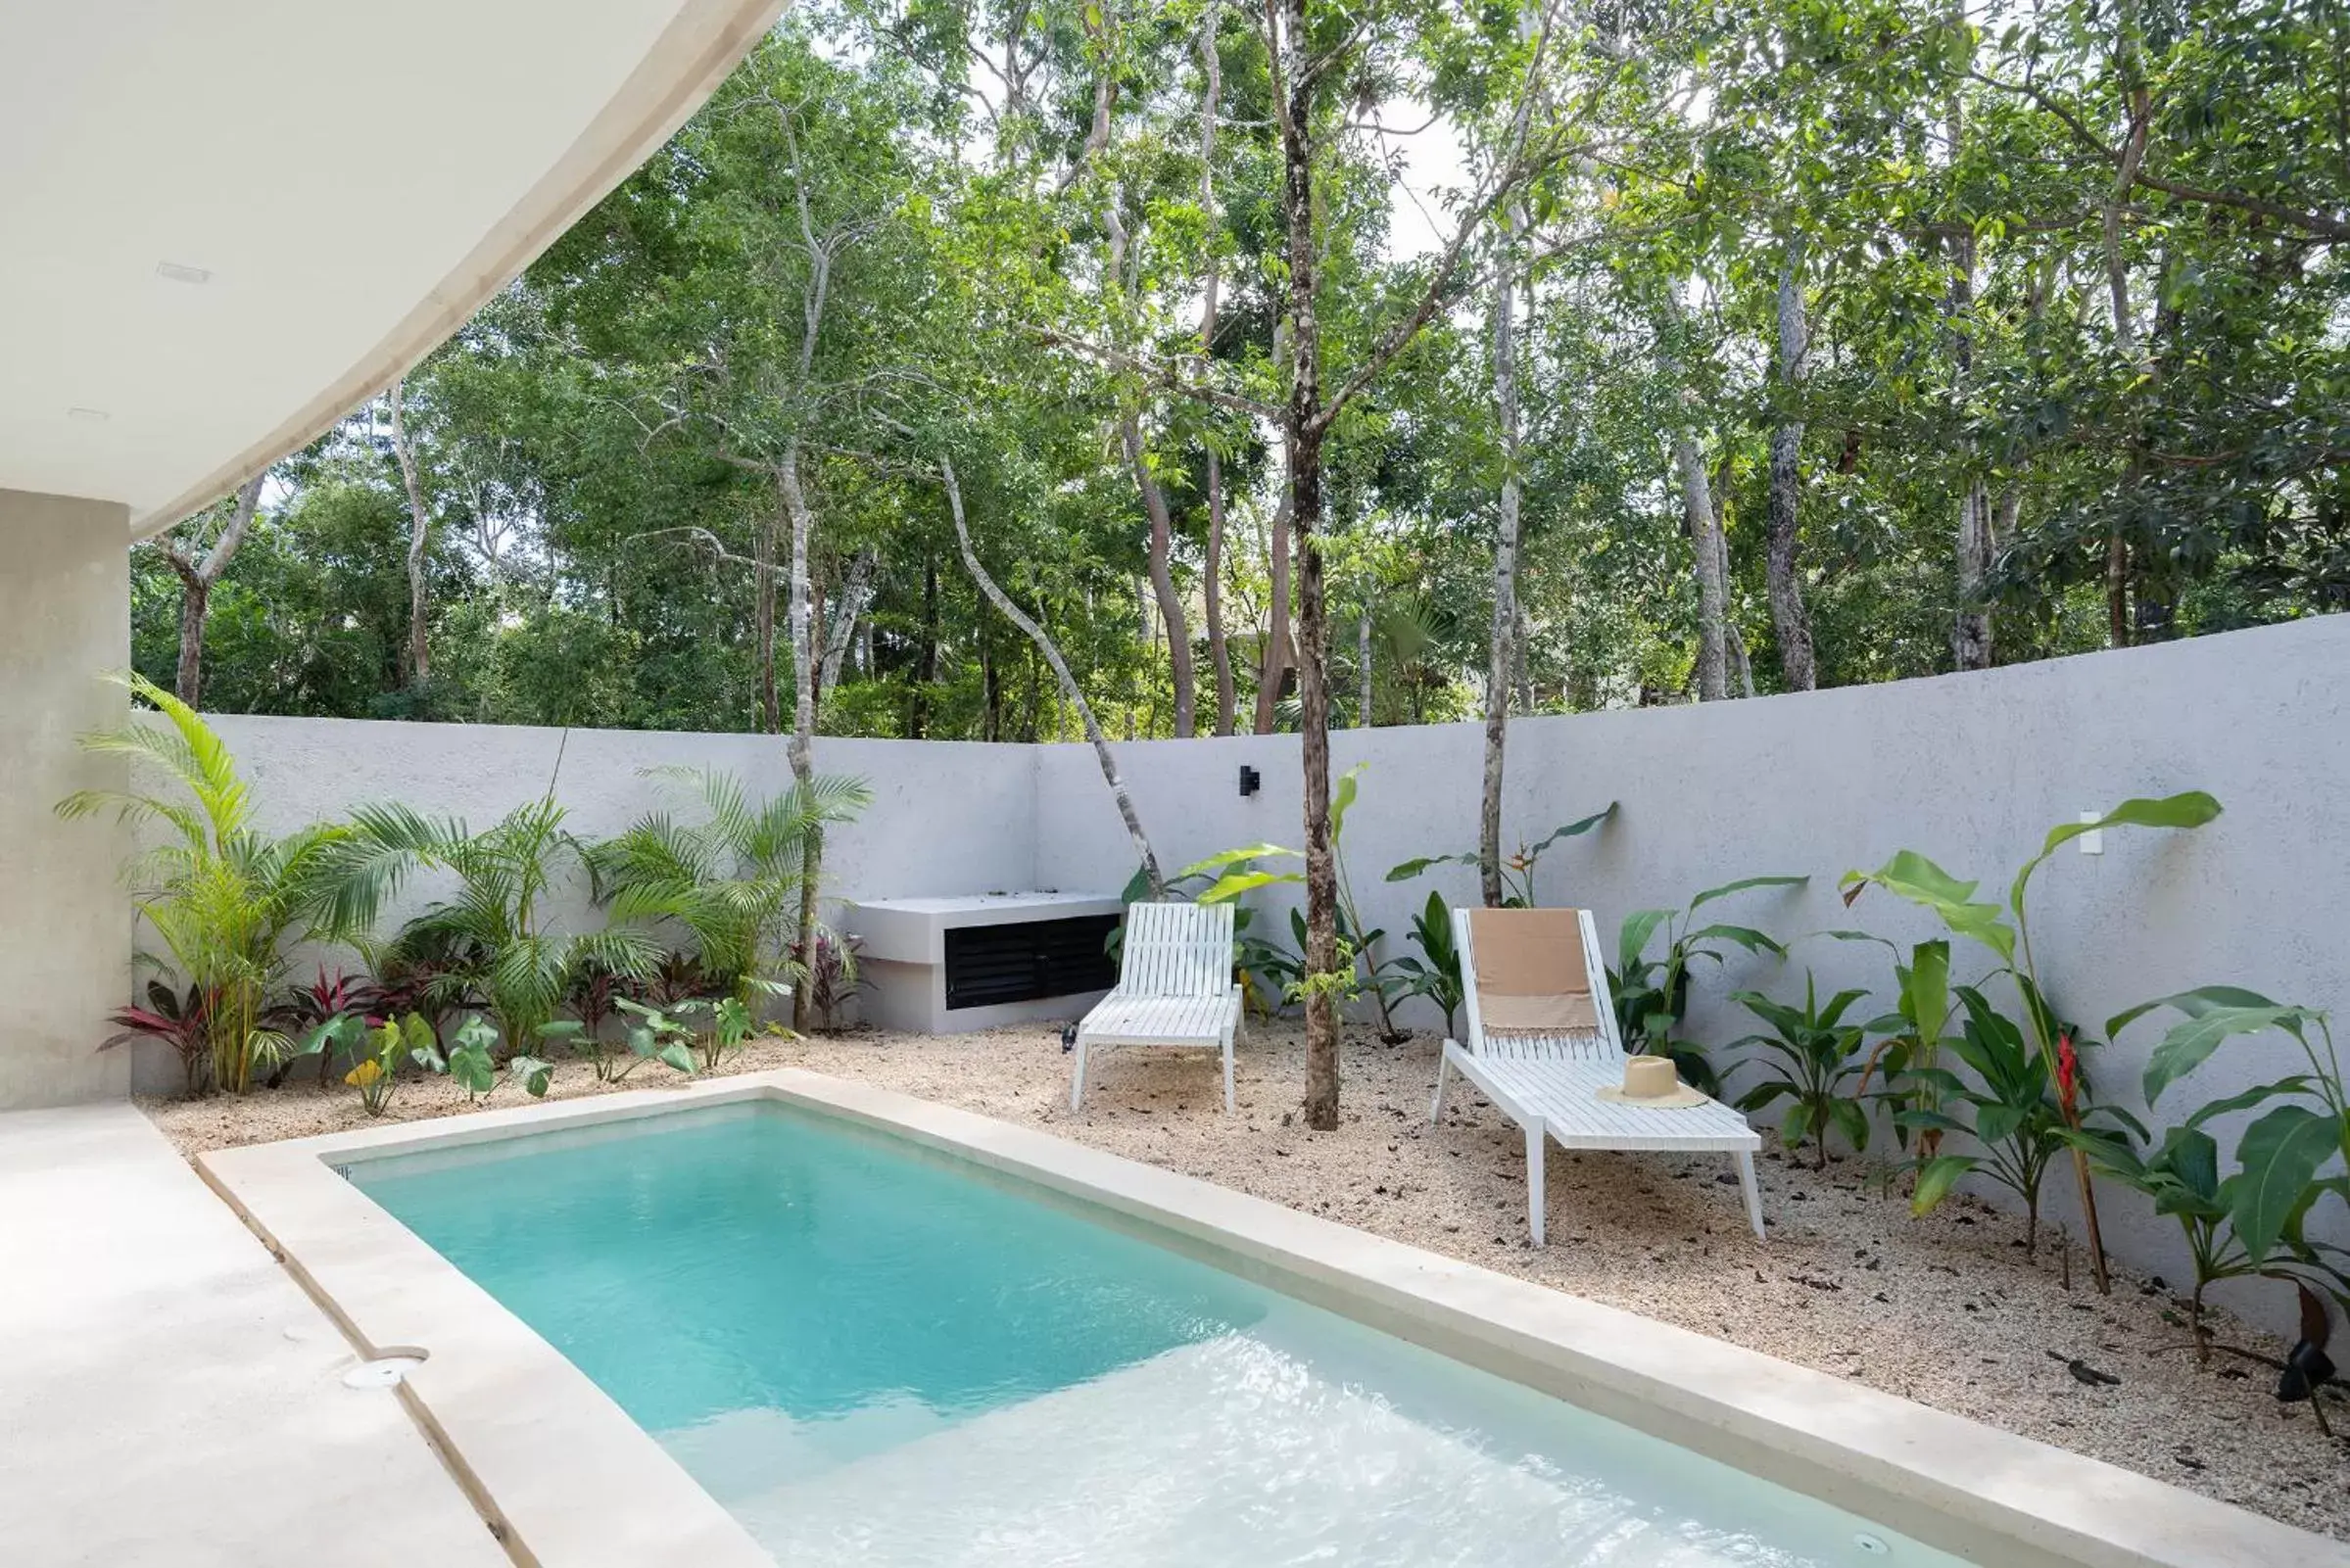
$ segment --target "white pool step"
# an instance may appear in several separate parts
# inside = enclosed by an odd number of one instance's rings
[[[1049,1568],[1117,1563],[1125,1568],[1240,1568],[1251,1564],[1477,1565],[1481,1568],[1700,1568],[1774,1561],[1713,1532],[1659,1521],[1637,1504],[1582,1478],[1549,1478],[1396,1414],[1381,1402],[1313,1375],[1297,1360],[1255,1340],[1237,1336],[1177,1349],[1087,1384],[1015,1403],[761,1495],[725,1499],[781,1563],[920,1568]]]

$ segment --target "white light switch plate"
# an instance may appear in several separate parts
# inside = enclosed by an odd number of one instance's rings
[[[2080,852],[2086,855],[2102,855],[2102,833],[2101,830],[2081,834],[2077,841],[2080,847]],[[2095,811],[2083,811],[2077,819],[2082,823],[2092,823],[2101,819],[2102,813]]]

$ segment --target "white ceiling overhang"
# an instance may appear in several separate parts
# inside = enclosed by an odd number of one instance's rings
[[[700,104],[770,24],[784,0],[403,0],[388,6],[307,0],[61,0],[0,8],[0,488],[127,502],[134,538],[168,527],[310,439],[430,351],[650,153]]]

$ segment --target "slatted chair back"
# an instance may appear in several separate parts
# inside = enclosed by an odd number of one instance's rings
[[[1135,996],[1223,996],[1232,986],[1234,909],[1229,903],[1204,905],[1188,902],[1136,902],[1127,907],[1119,990]]]
[[[1593,913],[1587,909],[1577,910],[1589,987],[1600,1026],[1596,1032],[1556,1036],[1486,1033],[1480,1017],[1469,909],[1462,908],[1452,911],[1454,937],[1461,964],[1468,1049],[1479,1056],[1497,1058],[1565,1059],[1606,1063],[1620,1062],[1624,1056]]]

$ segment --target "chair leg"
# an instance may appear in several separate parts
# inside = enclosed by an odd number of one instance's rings
[[[1546,1135],[1543,1123],[1537,1119],[1526,1130],[1526,1156],[1529,1204],[1529,1221],[1533,1246],[1540,1248],[1546,1246],[1546,1213],[1544,1168]]]
[[[1763,1217],[1751,1152],[1741,1150],[1734,1154],[1751,1224],[1758,1241],[1766,1241]]]
[[[1431,1123],[1440,1121],[1448,1077],[1451,1070],[1451,1063],[1449,1055],[1440,1054],[1439,1069],[1430,1116]]]
[[[1076,1056],[1071,1094],[1071,1107],[1073,1114],[1080,1110],[1084,1086],[1087,1044],[1084,1034],[1080,1033],[1076,1043]]]
[[[1235,1109],[1234,1080],[1234,1031],[1227,1031],[1223,1040],[1223,1052],[1224,1110],[1227,1116],[1232,1115]]]

